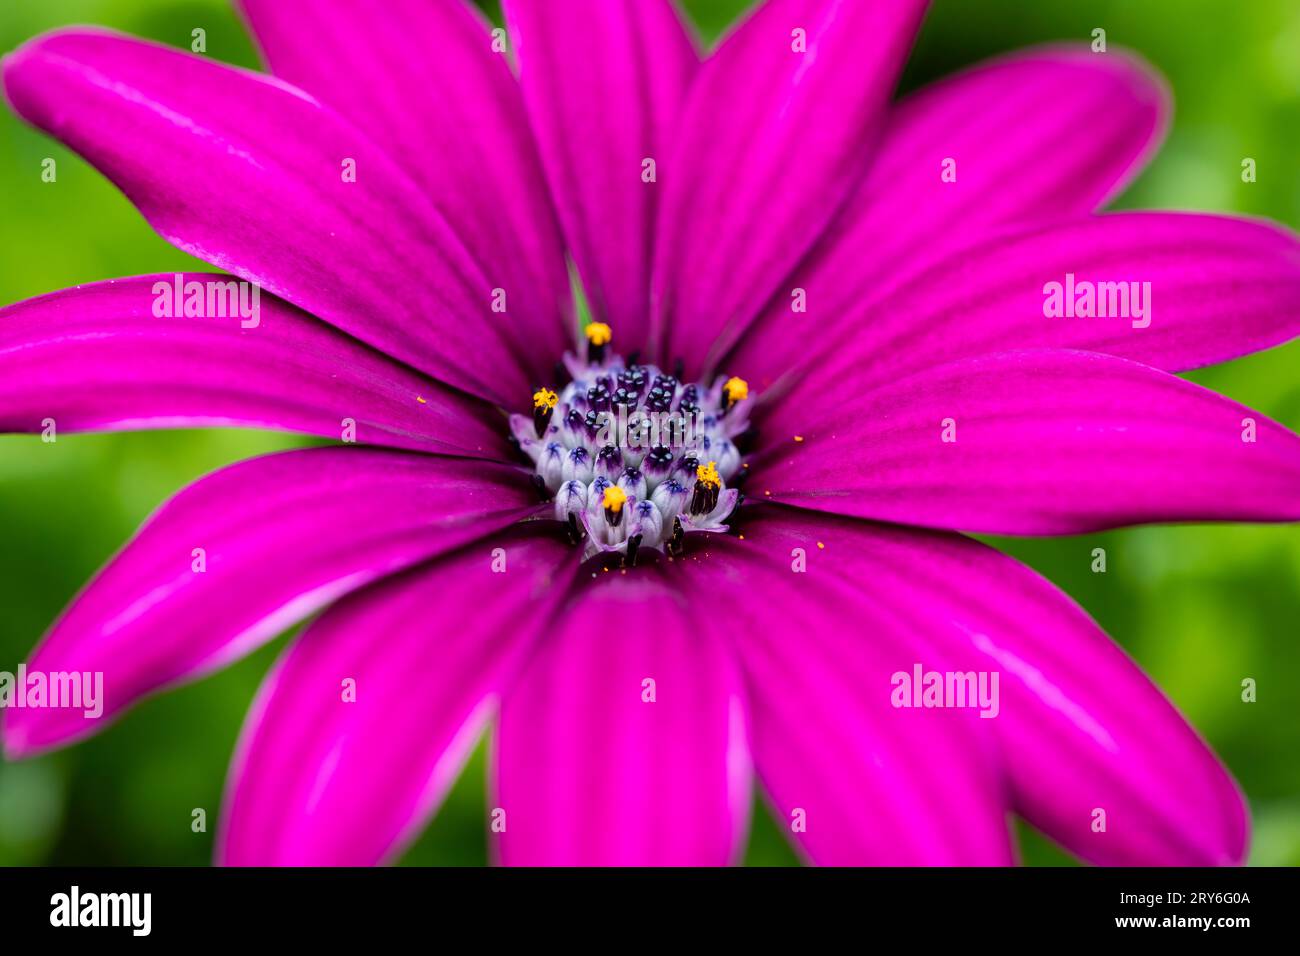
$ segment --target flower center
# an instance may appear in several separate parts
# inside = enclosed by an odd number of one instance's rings
[[[609,348],[613,332],[604,322],[587,325],[585,358],[566,353],[564,364],[573,379],[560,390],[542,387],[533,394],[533,415],[511,415],[511,430],[520,447],[535,463],[537,484],[553,497],[556,517],[567,525],[571,541],[584,544],[584,559],[603,553],[621,553],[626,564],[634,564],[640,548],[682,554],[688,533],[727,531],[724,523],[740,503],[740,491],[727,486],[743,466],[735,441],[747,430],[751,399],[744,379],[719,377],[713,384],[686,383],[652,365],[629,363]]]

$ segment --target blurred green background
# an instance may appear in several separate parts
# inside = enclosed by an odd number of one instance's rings
[[[1068,590],[1128,649],[1224,758],[1248,794],[1255,823],[1252,863],[1300,865],[1300,585],[1300,529],[1227,526],[1141,529],[1074,539],[998,542]],[[1001,51],[1043,41],[1087,39],[1094,26],[1106,29],[1109,43],[1140,51],[1170,79],[1177,102],[1172,133],[1157,161],[1117,204],[1124,207],[1190,208],[1267,216],[1300,228],[1300,4],[1293,0],[1225,4],[1219,0],[980,0],[936,0],[904,79],[906,89]],[[284,638],[213,678],[145,702],[92,741],[36,761],[0,765],[0,864],[200,864],[208,862],[226,767],[245,709]],[[0,436],[0,670],[13,670],[73,594],[160,502],[192,479],[236,459],[294,445],[295,439],[260,433],[213,431],[101,436],[70,435],[49,446],[32,437]],[[0,305],[84,281],[203,267],[163,242],[104,178],[61,146],[25,127],[5,108],[0,117]],[[4,0],[0,5],[0,50],[7,51],[40,31],[71,23],[96,23],[187,48],[192,28],[206,28],[210,57],[255,67],[252,44],[225,0]],[[1300,430],[1300,342],[1190,377]],[[482,748],[440,814],[405,858],[406,863],[475,864],[486,861]],[[747,858],[753,865],[794,863],[781,834],[759,807]],[[711,42],[748,4],[747,0],[684,0],[702,35]],[[1023,854],[1030,863],[1062,863],[1068,858],[1042,837],[1022,827]],[[1242,184],[1239,163],[1248,155],[1258,162],[1258,182]],[[57,185],[38,180],[42,158],[58,159]],[[1107,548],[1109,573],[1090,573],[1090,551]],[[191,809],[208,809],[208,833],[191,832]],[[1258,703],[1239,700],[1244,677],[1258,680]]]

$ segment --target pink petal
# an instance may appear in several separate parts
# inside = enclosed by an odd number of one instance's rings
[[[1277,345],[1300,334],[1300,237],[1271,223],[1210,215],[1140,212],[1085,217],[1004,234],[959,251],[888,294],[843,312],[846,339],[838,339],[833,324],[805,358],[808,371],[791,396],[815,394],[832,403],[849,390],[889,381],[938,363],[1004,350],[1026,348],[1076,348],[1122,356],[1169,371],[1180,371],[1217,363]],[[1107,317],[1045,316],[1049,283],[1058,283],[1064,299],[1068,281],[1075,290],[1105,283],[1121,283]],[[1141,317],[1133,313],[1133,291],[1140,293]],[[1128,317],[1116,308],[1128,300]]]
[[[522,89],[565,234],[591,302],[594,317],[613,324],[621,352],[644,349],[647,343],[650,270],[654,222],[661,192],[685,167],[670,159],[686,90],[699,64],[696,52],[671,0],[504,0],[503,7],[518,54]],[[657,183],[643,181],[644,160],[655,160]]]
[[[488,22],[468,3],[458,0],[386,0],[379,4],[322,3],[317,0],[239,0],[273,72],[317,97],[372,136],[419,186],[469,250],[492,287],[506,290],[508,311],[498,318],[543,355],[558,357],[573,339],[569,281],[562,242],[515,79],[505,56],[493,51]]]
[[[812,530],[831,521],[817,517],[804,526],[799,513],[762,507],[742,512],[743,540],[721,535],[710,540],[707,551],[673,567],[693,606],[722,609],[742,664],[751,705],[752,745],[757,773],[774,806],[777,823],[814,862],[826,865],[1006,865],[1013,861],[1002,767],[983,722],[973,712],[899,711],[890,706],[892,674],[910,670],[919,653],[931,669],[946,659],[926,645],[925,600],[905,604],[860,569],[874,561],[874,553],[836,525],[826,535]],[[795,573],[798,547],[804,551],[809,573]],[[833,550],[824,561],[815,541],[827,537]]]
[[[998,743],[1015,810],[1084,860],[1107,865],[1206,865],[1240,863],[1245,853],[1247,822],[1241,795],[1223,766],[1148,678],[1067,596],[1021,564],[983,545],[955,535],[884,526],[861,521],[774,508],[754,508],[744,523],[744,540],[721,539],[708,559],[717,579],[726,579],[733,590],[761,588],[764,615],[782,614],[795,601],[807,623],[783,629],[780,639],[799,650],[784,652],[780,660],[803,660],[816,642],[856,649],[834,660],[848,682],[867,645],[913,644],[897,670],[908,671],[918,662],[927,670],[998,673],[998,713],[988,719],[963,711]],[[900,708],[894,712],[899,734],[912,722],[932,725],[955,715],[953,710]],[[865,606],[861,614],[802,597],[776,601],[781,589],[806,595],[835,594]],[[765,765],[761,699],[755,698],[754,751],[760,775]],[[941,797],[957,807],[969,807],[968,787],[938,782]],[[874,680],[856,685],[862,701],[891,693],[890,682]],[[808,569],[800,576],[788,571],[793,547],[805,548]],[[853,618],[854,627],[817,625],[842,613]],[[1097,808],[1106,811],[1106,831],[1094,831]],[[816,838],[811,818],[806,846]],[[756,567],[765,569],[761,583],[753,578]],[[770,579],[789,573],[784,586]]]
[[[737,344],[729,363],[755,379],[774,378],[789,365],[783,344],[811,333],[823,340],[856,340],[870,329],[861,318],[863,304],[944,256],[1007,224],[1047,222],[1089,212],[1118,192],[1155,151],[1166,126],[1168,94],[1160,77],[1138,58],[1113,50],[1100,57],[1086,48],[1051,47],[1017,52],[952,75],[906,97],[893,109],[871,168],[830,229]],[[807,312],[793,311],[791,289],[805,289]],[[955,161],[956,181],[943,181],[944,162]]]
[[[555,622],[503,705],[498,740],[494,808],[504,811],[505,831],[488,835],[502,862],[514,865],[719,865],[735,861],[746,833],[751,795],[744,706],[738,670],[723,636],[707,617],[701,621],[649,567],[583,584],[572,605]],[[648,681],[653,681],[654,702],[647,702]]]
[[[257,317],[155,317],[154,306],[160,297],[171,305],[177,284],[174,274],[118,279],[65,290],[0,309],[0,431],[37,432],[52,418],[59,432],[231,425],[292,430],[340,440],[350,419],[358,442],[505,459],[510,452],[488,407],[429,380],[269,294],[260,297]],[[222,283],[235,281],[228,275],[181,274],[180,283]]]
[[[685,357],[687,374],[696,375],[713,340],[733,341],[771,297],[782,280],[812,246],[866,172],[887,111],[888,100],[926,5],[922,0],[883,3],[860,0],[768,0],[726,39],[702,69],[689,97],[673,167],[679,173],[666,183],[657,237],[652,309],[655,335],[666,358]],[[795,51],[806,39],[806,52]]]
[[[231,773],[217,856],[220,862],[236,865],[372,865],[393,858],[433,815],[509,684],[525,649],[534,642],[577,568],[572,551],[547,527],[542,533],[508,532],[482,541],[434,563],[360,590],[329,609],[294,642],[267,680],[249,716]],[[504,571],[494,570],[497,549],[503,551]]]
[[[397,358],[466,391],[496,401],[517,400],[555,359],[524,351],[507,324],[492,312],[491,284],[416,185],[360,131],[295,88],[200,57],[105,32],[78,31],[49,34],[25,45],[4,60],[4,87],[17,112],[87,158],[122,189],[163,236],[182,249],[249,280]],[[345,160],[356,160],[356,182],[344,182]]]
[[[772,443],[755,464],[752,484],[767,498],[821,510],[907,524],[1005,534],[1072,534],[1139,523],[1187,521],[1291,521],[1300,519],[1300,438],[1272,420],[1192,383],[1130,361],[1088,352],[1026,351],[981,357],[941,366],[836,404],[784,403],[762,428]]]
[[[505,465],[362,448],[319,448],[284,453],[241,462],[198,481],[167,502],[73,602],[33,652],[28,671],[103,672],[105,718],[164,685],[201,676],[239,658],[314,611],[362,585],[495,531],[535,511],[535,496],[521,470]],[[81,709],[5,709],[3,720],[6,753],[25,755],[88,735],[103,726],[105,719],[86,719]],[[194,570],[200,557],[206,570]]]

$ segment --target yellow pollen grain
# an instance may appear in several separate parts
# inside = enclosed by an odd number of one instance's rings
[[[804,437],[800,435],[794,435],[793,438],[795,442],[800,443],[804,442]]]
[[[601,322],[593,322],[586,325],[585,333],[588,340],[592,345],[597,346],[607,345],[612,340],[612,329],[608,324]]]
[[[824,550],[825,546],[823,542],[819,541],[818,540],[817,545],[818,549],[820,549]]]
[[[733,403],[741,401],[747,398],[749,393],[749,387],[747,382],[743,379],[733,376],[727,380],[723,387],[724,393],[729,402]]]
[[[558,395],[553,390],[546,388],[541,388],[533,394],[534,408],[554,408],[558,402]]]
[[[697,467],[696,475],[697,481],[710,488],[721,486],[721,479],[716,467],[716,462],[711,461],[706,465],[701,465]]]
[[[627,496],[625,492],[617,486],[610,486],[604,492],[602,500],[602,504],[605,509],[615,512],[619,512],[627,500]]]
[[[417,402],[421,404],[427,404],[427,400],[421,396],[417,396]]]

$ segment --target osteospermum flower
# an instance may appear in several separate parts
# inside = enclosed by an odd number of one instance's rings
[[[917,0],[768,0],[703,59],[667,0],[505,0],[509,47],[461,0],[391,0],[383,4],[243,0],[274,79],[109,33],[75,30],[35,39],[5,60],[4,87],[16,110],[96,164],[175,245],[265,289],[259,322],[153,314],[155,275],[81,287],[10,306],[0,316],[0,424],[13,431],[236,425],[286,429],[368,447],[316,447],[244,461],[201,480],[166,503],[51,627],[28,667],[105,672],[106,713],[229,662],[318,610],[259,693],[232,767],[217,857],[227,863],[369,863],[391,858],[433,813],[475,739],[492,723],[492,852],[508,863],[726,863],[743,844],[754,778],[807,858],[822,863],[1010,863],[1009,813],[1020,814],[1080,857],[1100,863],[1223,864],[1243,859],[1248,820],[1234,781],[1161,693],[1073,602],[1029,569],[960,533],[1069,534],[1150,521],[1300,519],[1300,439],[1272,421],[1171,374],[1287,341],[1300,327],[1300,245],[1273,225],[1215,216],[1094,212],[1149,156],[1164,124],[1161,84],[1131,56],[1054,47],[989,62],[893,103],[890,93],[923,11]],[[914,669],[1000,674],[998,713],[894,706],[892,676]],[[1142,320],[1048,316],[1043,288],[1069,283],[1150,283]],[[76,711],[7,710],[4,746],[15,757],[67,743],[98,728]],[[581,334],[573,318],[567,250],[596,320]],[[645,444],[648,412],[668,415]]]

